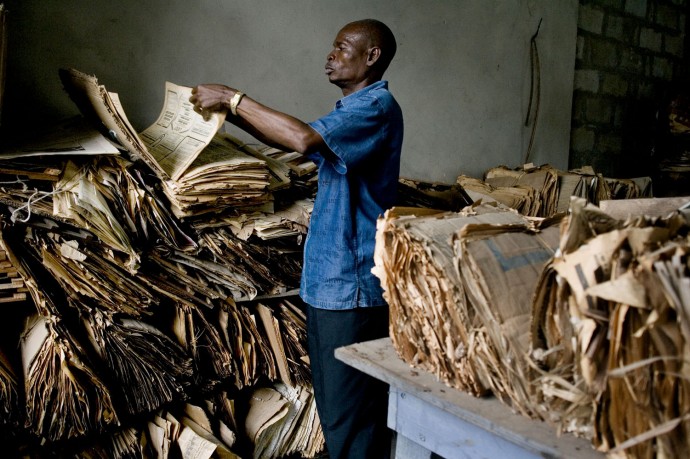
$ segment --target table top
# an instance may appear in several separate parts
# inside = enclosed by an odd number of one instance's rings
[[[590,441],[567,434],[557,435],[555,428],[542,421],[534,420],[512,412],[510,407],[494,397],[478,398],[446,385],[430,373],[412,367],[398,356],[389,337],[352,345],[336,349],[335,354],[336,358],[357,369],[387,383],[398,390],[412,394],[424,401],[494,434],[519,445],[524,448],[541,454],[545,457],[594,458],[603,459],[604,454],[593,449]]]

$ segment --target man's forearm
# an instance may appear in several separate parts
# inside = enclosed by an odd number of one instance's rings
[[[218,84],[203,84],[193,88],[190,100],[194,105],[197,112],[225,110],[233,114],[226,119],[265,143],[274,147],[289,151],[294,151],[305,154],[319,150],[325,147],[322,137],[307,124],[294,117],[270,108],[244,95],[240,96],[237,90],[227,86]]]
[[[292,116],[272,109],[250,98],[245,96],[236,108],[237,116],[229,117],[228,120],[266,144],[288,151],[294,151],[305,154],[318,150],[324,145],[321,136],[307,124]]]

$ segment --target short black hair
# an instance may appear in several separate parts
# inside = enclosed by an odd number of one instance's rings
[[[364,31],[368,37],[370,42],[370,46],[378,46],[381,50],[381,56],[377,64],[382,75],[385,72],[396,53],[397,49],[397,45],[395,37],[393,33],[389,27],[381,21],[374,19],[364,19],[349,23],[345,27],[357,27]]]

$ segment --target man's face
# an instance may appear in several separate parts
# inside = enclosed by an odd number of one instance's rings
[[[345,26],[338,34],[333,44],[333,50],[328,54],[325,68],[330,82],[341,88],[350,88],[355,86],[364,81],[368,68],[367,62],[368,58],[368,42],[367,38],[359,28]]]

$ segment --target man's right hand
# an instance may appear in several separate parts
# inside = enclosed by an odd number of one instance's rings
[[[217,111],[225,111],[229,110],[232,98],[237,90],[221,84],[201,84],[192,88],[192,95],[189,100],[194,106],[194,110],[202,115],[206,112]]]

